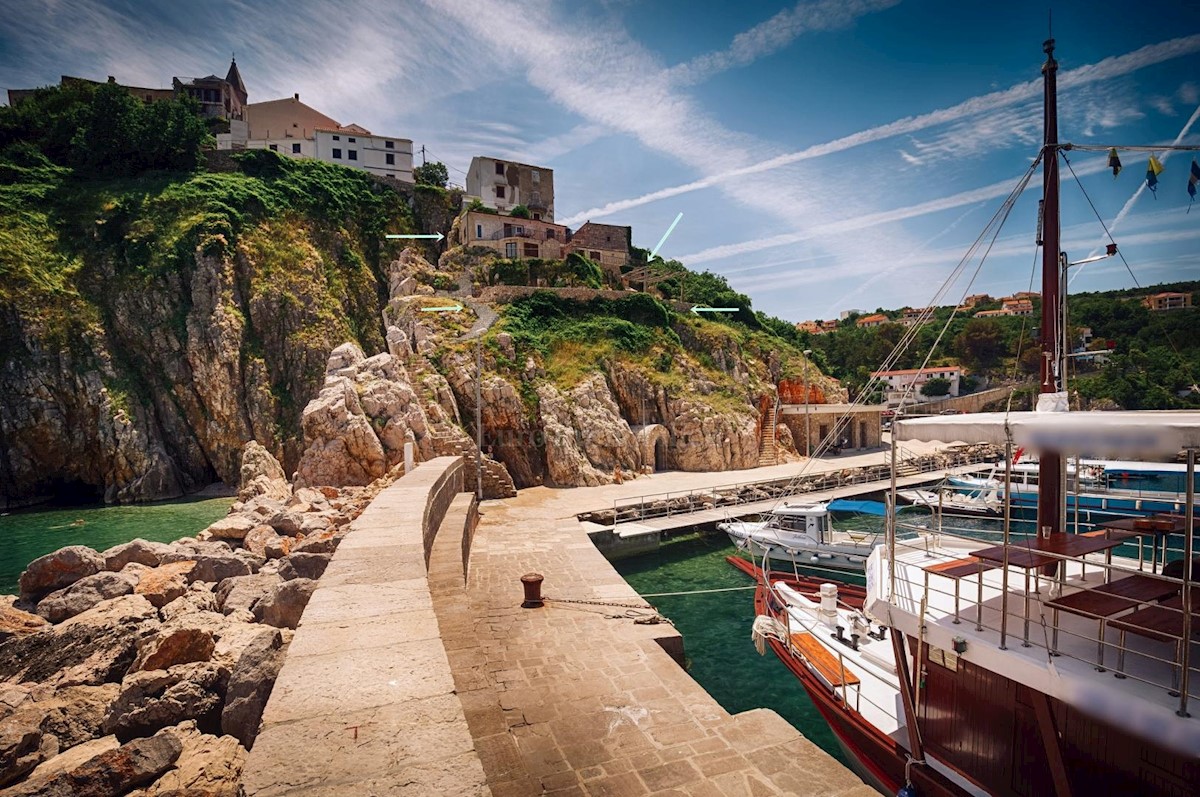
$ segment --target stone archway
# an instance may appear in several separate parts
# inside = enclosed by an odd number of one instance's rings
[[[649,467],[656,471],[666,470],[669,466],[668,456],[670,436],[666,427],[660,424],[649,424],[633,428],[638,442],[643,467]]]

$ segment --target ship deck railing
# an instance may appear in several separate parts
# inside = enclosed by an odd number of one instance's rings
[[[1102,546],[1098,538],[1118,531],[1101,529],[1065,536],[1077,538],[1066,546],[1088,550],[1080,556],[1037,547],[1028,536],[1010,538],[1008,563],[976,556],[980,552],[995,557],[977,530],[943,526],[915,541],[896,540],[896,576],[891,588],[891,601],[928,623],[969,626],[961,632],[975,642],[1020,651],[1053,664],[1058,670],[1073,669],[1082,677],[1113,677],[1126,689],[1162,705],[1176,700],[1176,713],[1187,717],[1189,701],[1200,697],[1194,656],[1185,640],[1200,641],[1200,589],[1182,579],[1162,574],[1157,558],[1132,557],[1112,556],[1114,548],[1134,541],[1131,535],[1119,533]],[[1170,554],[1185,551],[1168,546],[1169,535],[1159,534],[1164,540],[1161,564],[1167,563]],[[1190,590],[1191,617],[1185,615],[1182,591],[1186,584]],[[1045,565],[1055,565],[1056,575],[1041,573]],[[912,527],[897,521],[897,533]],[[1071,668],[1072,661],[1084,666]]]

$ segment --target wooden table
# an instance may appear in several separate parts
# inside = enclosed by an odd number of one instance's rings
[[[1107,582],[1093,589],[1086,588],[1046,603],[1054,609],[1053,622],[1056,632],[1058,625],[1058,611],[1060,610],[1099,621],[1097,643],[1097,669],[1103,672],[1104,662],[1106,625],[1113,616],[1138,609],[1143,605],[1168,598],[1178,593],[1178,585],[1149,576],[1135,574],[1115,581]],[[1055,634],[1055,647],[1057,644],[1057,634]]]
[[[1120,630],[1117,677],[1123,678],[1126,632],[1156,640],[1175,643],[1175,659],[1172,670],[1173,692],[1177,689],[1180,667],[1183,659],[1184,631],[1184,619],[1182,594],[1158,605],[1141,609],[1119,619],[1110,622],[1110,626]],[[1200,633],[1200,615],[1194,609],[1191,614],[1191,637],[1194,641]],[[1199,592],[1193,587],[1192,598],[1194,604]]]
[[[1171,534],[1182,534],[1186,532],[1186,520],[1182,515],[1168,514],[1159,514],[1146,518],[1125,518],[1100,524],[1096,527],[1112,533],[1122,532],[1152,537],[1152,555],[1151,560],[1152,572],[1158,572],[1158,553],[1159,539],[1164,538],[1162,549],[1162,565],[1166,565],[1167,539]],[[1142,565],[1141,543],[1139,539],[1139,570]]]
[[[1060,557],[1081,558],[1087,554],[1110,550],[1122,543],[1122,539],[1061,533],[1042,537],[1031,537],[1007,546],[1001,545],[973,551],[972,555],[980,559],[995,562],[1003,566],[1006,558],[1009,565],[1025,570],[1025,584],[1023,634],[1023,646],[1029,647],[1030,607],[1029,572],[1044,565],[1058,564]],[[1065,575],[1065,566],[1059,569],[1060,589]],[[1054,633],[1057,640],[1057,625]]]

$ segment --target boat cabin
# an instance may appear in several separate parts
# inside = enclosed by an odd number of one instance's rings
[[[827,542],[827,535],[830,529],[827,504],[822,503],[815,504],[786,504],[772,512],[772,525],[782,530],[802,534],[817,543]]]

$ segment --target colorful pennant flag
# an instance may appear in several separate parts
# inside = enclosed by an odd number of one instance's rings
[[[1156,197],[1156,188],[1158,180],[1158,175],[1162,173],[1163,167],[1156,157],[1150,155],[1146,175],[1146,182],[1147,186]]]
[[[1116,148],[1110,148],[1108,156],[1108,161],[1107,165],[1112,169],[1113,176],[1116,177],[1122,169],[1122,165],[1117,152]]]
[[[1187,189],[1192,202],[1194,203],[1197,190],[1197,186],[1200,181],[1200,166],[1194,158],[1190,167],[1190,175]],[[1190,214],[1190,204],[1188,211]]]

